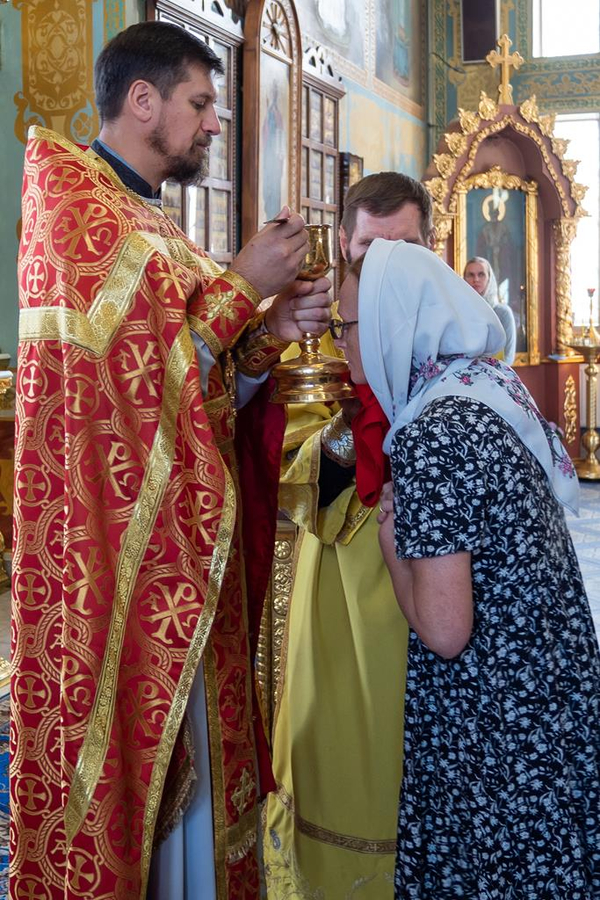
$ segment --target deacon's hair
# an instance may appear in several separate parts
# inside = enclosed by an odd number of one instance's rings
[[[421,229],[424,240],[428,244],[433,228],[433,212],[431,198],[422,183],[404,174],[393,172],[383,172],[369,175],[350,187],[346,196],[341,223],[350,244],[355,228],[358,209],[364,209],[370,214],[376,216],[387,216],[396,212],[408,202],[416,204],[421,214]]]
[[[188,78],[188,65],[198,65],[204,68],[208,74],[222,74],[224,70],[221,60],[206,43],[178,25],[159,21],[149,21],[133,25],[118,34],[108,42],[99,55],[95,65],[95,79],[96,105],[102,122],[112,121],[119,116],[131,84],[138,79],[146,81],[154,85],[163,99],[168,100],[176,86]]]

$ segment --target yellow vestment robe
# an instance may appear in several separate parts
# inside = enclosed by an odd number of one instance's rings
[[[322,429],[337,409],[317,404],[291,408],[284,446],[284,467],[279,504],[302,529],[281,671],[280,697],[274,728],[274,770],[279,790],[268,798],[264,851],[269,900],[300,898],[313,900],[392,900],[398,799],[402,768],[403,706],[408,628],[399,608],[378,546],[376,512],[361,505],[352,482],[329,507],[318,510],[318,484]]]

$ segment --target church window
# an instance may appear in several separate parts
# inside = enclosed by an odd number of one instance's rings
[[[216,77],[216,85],[218,94],[215,108],[220,119],[221,133],[213,138],[211,145],[209,173],[200,186],[183,187],[167,180],[162,189],[163,208],[194,242],[207,251],[214,260],[227,268],[237,251],[238,224],[236,215],[237,165],[236,151],[237,135],[239,51],[243,38],[241,22],[225,5],[207,0],[180,0],[176,3],[157,0],[152,4],[155,18],[176,23],[207,42],[223,63],[225,75]]]
[[[575,325],[587,324],[589,320],[589,302],[587,288],[596,288],[593,305],[595,324],[599,323],[600,265],[600,112],[583,113],[557,116],[555,133],[570,140],[567,152],[568,159],[580,160],[576,175],[576,181],[589,187],[583,201],[583,207],[589,215],[579,219],[576,236],[571,247],[571,273],[572,303]]]
[[[302,95],[302,144],[301,211],[306,221],[313,224],[323,223],[332,225],[332,248],[336,262],[338,254],[339,198],[339,139],[338,135],[339,101],[344,93],[340,79],[334,75],[330,62],[320,48],[312,48],[305,52]]]
[[[587,55],[600,52],[600,5],[598,0],[571,0],[567,10],[564,0],[532,0],[533,57],[559,57],[578,55]]]

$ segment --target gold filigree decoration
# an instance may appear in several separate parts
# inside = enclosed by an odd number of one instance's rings
[[[540,130],[545,136],[552,137],[554,132],[556,116],[555,114],[548,114],[539,117],[539,124]]]
[[[510,115],[506,115],[500,120],[479,131],[472,141],[467,159],[458,177],[466,177],[466,173],[470,172],[480,145],[487,137],[502,130],[508,125],[518,132],[529,136],[537,145],[549,171],[558,194],[561,200],[561,204],[565,215],[569,216],[569,204],[554,162],[549,155],[544,141],[540,134],[535,131],[533,127],[521,124]]]
[[[520,105],[519,109],[522,116],[527,122],[532,123],[532,122],[539,123],[539,114],[536,95],[534,94]]]
[[[567,150],[568,146],[570,142],[568,139],[553,137],[551,143],[553,153],[560,159],[562,160]]]
[[[556,250],[555,273],[555,278],[557,341],[557,350],[559,354],[567,356],[574,354],[569,345],[573,342],[572,321],[571,294],[570,247],[576,234],[577,224],[577,219],[569,218],[556,219],[552,224],[554,233]]]
[[[565,388],[563,410],[565,425],[565,441],[568,445],[574,442],[577,434],[577,399],[575,382],[573,375],[569,375],[565,383]]]
[[[273,709],[277,707],[283,684],[283,679],[285,671],[285,653],[286,649],[285,632],[294,583],[295,570],[300,543],[296,537],[297,529],[292,523],[287,523],[287,529],[283,530],[279,525],[276,537],[272,576],[272,588],[273,624],[272,639],[273,661],[272,675],[273,679]]]
[[[486,172],[474,174],[464,181],[465,186],[469,189],[477,187],[488,188],[498,188],[519,189],[528,192],[537,192],[537,186],[535,182],[529,182],[522,179],[518,176],[507,173],[499,166],[494,166]]]
[[[282,676],[285,669],[285,632],[294,579],[295,561],[299,544],[296,540],[297,527],[290,521],[279,521],[277,529],[270,586],[267,592],[262,616],[256,655],[256,665],[257,679],[263,701],[263,710],[267,732],[271,730],[276,707],[282,686]]]
[[[477,131],[480,123],[480,118],[476,113],[460,108],[458,110],[459,116],[459,120],[462,131],[466,134],[471,134]]]
[[[461,156],[466,152],[468,144],[467,143],[467,139],[465,135],[460,133],[455,132],[445,134],[445,141],[453,156],[457,158]]]
[[[432,197],[438,204],[442,204],[447,192],[447,181],[442,178],[434,178],[425,182],[426,187]]]
[[[446,179],[453,173],[455,166],[455,161],[454,157],[446,153],[434,154],[433,160],[437,170],[444,179]]]
[[[563,172],[568,179],[573,180],[576,174],[578,166],[580,161],[576,160],[563,159],[561,164]]]
[[[350,467],[356,465],[356,454],[352,431],[343,418],[343,411],[339,410],[323,428],[321,434],[321,442],[323,453],[343,467]]]
[[[434,249],[436,254],[444,259],[445,246],[452,229],[454,221],[454,216],[450,215],[438,215],[435,220],[435,245]]]
[[[479,115],[482,119],[491,121],[497,117],[498,113],[498,106],[496,102],[487,95],[485,91],[481,91],[478,111],[479,109]]]
[[[239,815],[241,815],[249,798],[253,795],[256,787],[255,780],[248,769],[244,768],[237,788],[232,794],[232,801]]]
[[[571,185],[571,192],[573,197],[576,201],[579,206],[582,202],[588,189],[588,186],[578,183],[573,182]]]

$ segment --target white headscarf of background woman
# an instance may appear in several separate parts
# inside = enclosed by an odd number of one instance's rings
[[[482,257],[476,256],[469,259],[465,266],[465,273],[468,266],[475,263],[481,265],[487,275],[487,280],[485,290],[481,295],[486,301],[492,309],[501,302],[499,295],[499,291],[496,276],[488,260]]]
[[[490,307],[481,303],[477,294],[462,278],[432,252],[418,245],[375,239],[365,256],[359,284],[359,338],[362,363],[367,380],[392,426],[384,441],[384,451],[388,454],[395,432],[418,416],[426,404],[437,397],[452,395],[464,396],[480,402],[495,410],[515,431],[544,468],[557,498],[575,512],[578,508],[578,484],[571,461],[559,440],[546,423],[529,393],[511,368],[490,356],[502,347],[505,337],[501,324]]]

